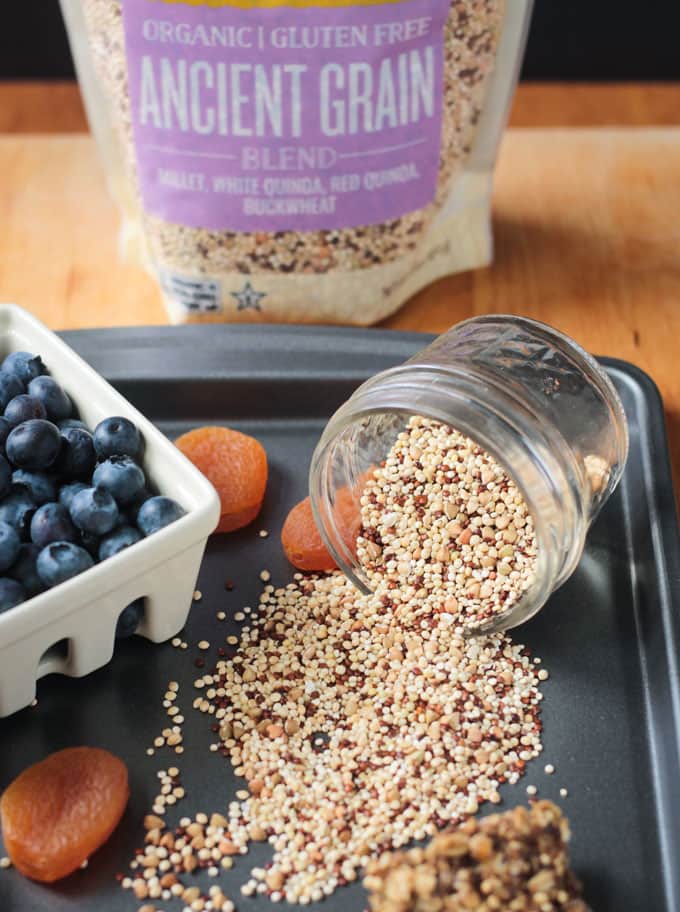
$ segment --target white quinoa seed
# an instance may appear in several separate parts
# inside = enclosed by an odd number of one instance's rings
[[[202,592],[198,589],[194,591],[193,596],[193,601],[197,602],[201,600],[202,598]]]
[[[554,774],[555,770],[555,768],[553,764],[546,764],[544,768],[544,772],[549,775],[550,775]]]
[[[526,793],[530,796],[534,796],[537,794],[538,790],[536,786],[532,785],[528,785],[526,788]]]
[[[569,794],[567,789],[563,787],[564,788],[560,788],[559,793],[562,798],[566,798]]]
[[[11,861],[9,857],[5,856],[0,857],[0,869],[7,869],[11,867]]]

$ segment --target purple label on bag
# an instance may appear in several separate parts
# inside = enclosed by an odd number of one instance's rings
[[[171,0],[123,0],[130,99],[140,188],[146,211],[165,220],[197,228],[246,232],[345,228],[387,221],[428,205],[435,196],[442,129],[443,35],[451,0],[394,0],[368,5],[313,5],[297,0],[286,6],[221,5]]]

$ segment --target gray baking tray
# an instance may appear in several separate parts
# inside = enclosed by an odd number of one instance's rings
[[[542,657],[551,675],[544,688],[545,755],[531,764],[520,785],[502,788],[504,807],[526,801],[525,785],[536,784],[540,795],[559,801],[572,822],[572,858],[594,912],[677,912],[680,908],[680,693],[678,676],[680,551],[662,405],[653,381],[629,363],[602,359],[622,396],[631,427],[631,454],[621,485],[596,522],[578,570],[537,617],[514,634]],[[279,532],[288,508],[306,494],[306,474],[313,447],[328,417],[367,376],[404,360],[430,341],[425,335],[327,328],[211,326],[65,333],[66,340],[172,438],[197,424],[225,423],[258,436],[267,449],[272,472],[261,518],[246,531],[211,539],[201,573],[202,601],[194,606],[184,635],[192,646],[205,637],[216,647],[239,626],[234,621],[218,622],[216,611],[231,613],[258,600],[260,569],[269,568],[276,583],[288,581],[291,571],[280,551]],[[39,684],[39,705],[0,722],[0,789],[25,767],[59,748],[80,744],[105,746],[125,759],[131,774],[131,801],[120,828],[85,870],[50,888],[30,883],[13,871],[0,871],[0,912],[133,912],[141,904],[115,883],[142,837],[142,819],[155,793],[156,770],[179,762],[188,797],[175,807],[176,816],[222,809],[238,787],[227,760],[208,750],[213,737],[209,719],[191,710],[197,649],[182,651],[136,638],[118,645],[112,664],[82,681],[52,676]],[[150,759],[144,751],[168,721],[160,704],[167,681],[180,681],[179,704],[185,712],[185,754],[178,758],[164,749]],[[266,861],[269,847],[259,845],[220,880],[243,912],[265,912],[268,899],[242,899],[238,890],[252,865]],[[327,912],[365,908],[365,898],[359,885],[339,890],[324,905]],[[168,911],[182,906],[175,901],[156,906]],[[548,761],[557,767],[552,777],[542,771]],[[257,536],[261,527],[272,533],[266,540]],[[225,590],[225,580],[235,581],[231,592]],[[568,797],[560,799],[559,788],[568,788]]]

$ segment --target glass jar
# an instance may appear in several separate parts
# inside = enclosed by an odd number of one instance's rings
[[[355,540],[360,524],[360,499],[369,473],[383,461],[411,416],[418,415],[448,424],[471,438],[499,462],[518,485],[533,518],[538,552],[535,578],[519,600],[473,632],[486,633],[512,628],[532,617],[575,569],[583,550],[587,529],[621,478],[628,451],[628,429],[622,404],[608,376],[592,357],[568,337],[544,324],[508,314],[474,318],[454,326],[406,363],[376,375],[362,385],[329,421],[314,453],[310,473],[310,493],[314,516],[323,539],[338,565],[363,593],[370,591],[368,580],[356,555]]]

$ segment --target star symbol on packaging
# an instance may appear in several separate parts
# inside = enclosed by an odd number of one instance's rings
[[[262,309],[260,305],[261,300],[267,296],[267,294],[258,292],[254,289],[250,281],[247,281],[243,288],[240,292],[232,292],[231,295],[238,303],[237,311],[250,309],[261,311]]]

